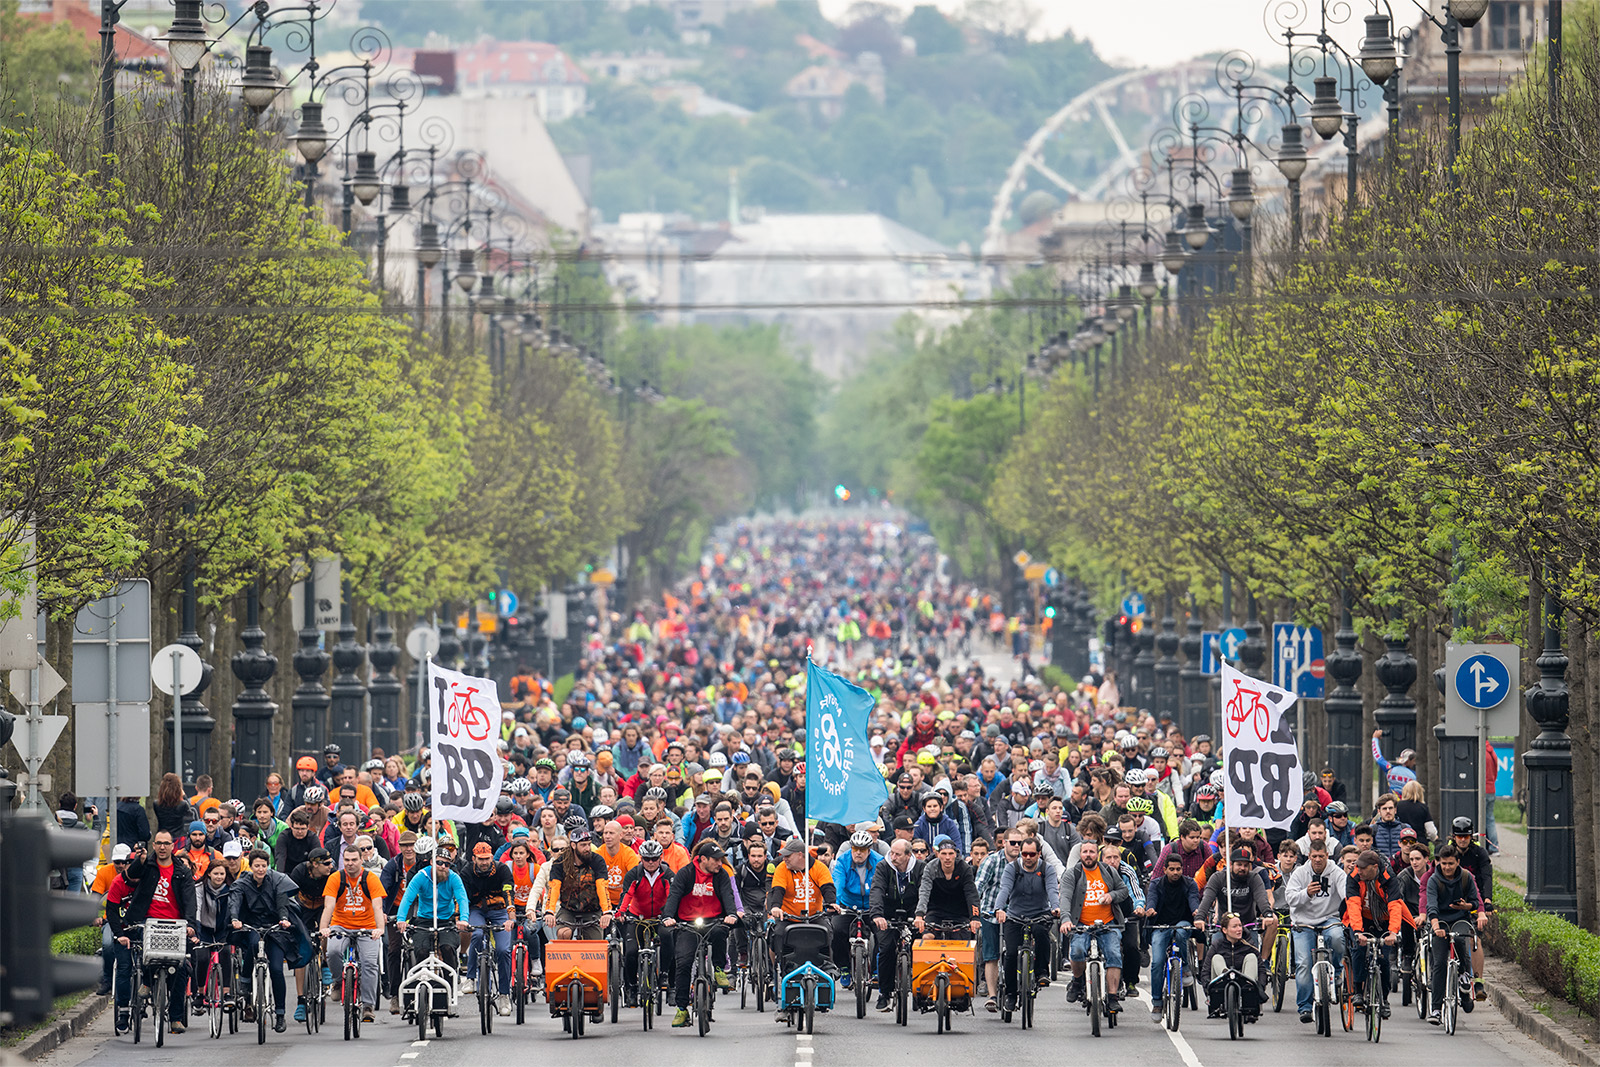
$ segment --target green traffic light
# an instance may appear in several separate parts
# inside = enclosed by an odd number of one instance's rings
[[[1045,617],[1050,618],[1054,618],[1056,615],[1056,608],[1053,606],[1049,606],[1045,608],[1044,613]]]

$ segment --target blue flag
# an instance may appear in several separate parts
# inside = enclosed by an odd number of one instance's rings
[[[807,722],[806,765],[808,774],[805,817],[812,820],[846,824],[873,819],[889,797],[888,787],[875,761],[869,756],[868,729],[875,700],[868,692],[808,660],[806,718]]]

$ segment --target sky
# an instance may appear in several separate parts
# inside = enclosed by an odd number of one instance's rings
[[[1039,14],[1038,30],[1050,37],[1067,30],[1092,41],[1101,56],[1114,64],[1132,66],[1167,66],[1203,54],[1242,48],[1258,56],[1277,56],[1282,42],[1268,34],[1263,24],[1268,0],[1023,0]],[[1334,35],[1348,47],[1355,47],[1363,34],[1361,19],[1368,9],[1364,0],[1350,0],[1350,21],[1344,28],[1334,28]],[[852,7],[853,0],[820,0],[823,13],[836,20]],[[948,13],[960,12],[965,0],[936,0],[937,6]],[[886,0],[905,11],[925,0]],[[1308,7],[1304,0],[1271,0],[1274,8],[1291,1]],[[1408,0],[1395,3],[1397,17]]]

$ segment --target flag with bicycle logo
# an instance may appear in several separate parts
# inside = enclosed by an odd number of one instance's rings
[[[1296,694],[1272,684],[1246,675],[1226,663],[1222,666],[1221,695],[1223,734],[1223,766],[1225,771],[1224,812],[1226,824],[1232,827],[1289,828],[1303,800],[1302,769],[1288,712],[1296,706]]]
[[[847,824],[874,818],[879,808],[889,799],[884,777],[871,757],[867,734],[875,701],[871,694],[808,660],[806,698],[808,788],[805,817],[812,820]]]
[[[431,798],[433,817],[471,823],[485,822],[491,817],[503,783],[503,766],[497,748],[502,713],[495,682],[444,668],[429,660],[426,691],[431,755]]]

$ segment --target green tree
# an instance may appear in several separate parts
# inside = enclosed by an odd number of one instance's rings
[[[80,104],[89,100],[96,87],[97,56],[83,36],[69,22],[53,23],[20,14],[18,0],[0,0],[0,109],[0,125],[22,126],[51,101]]]
[[[945,54],[959,54],[965,50],[965,41],[960,29],[932,4],[918,4],[911,12],[904,23],[904,32],[916,41],[917,56],[927,56]]]

